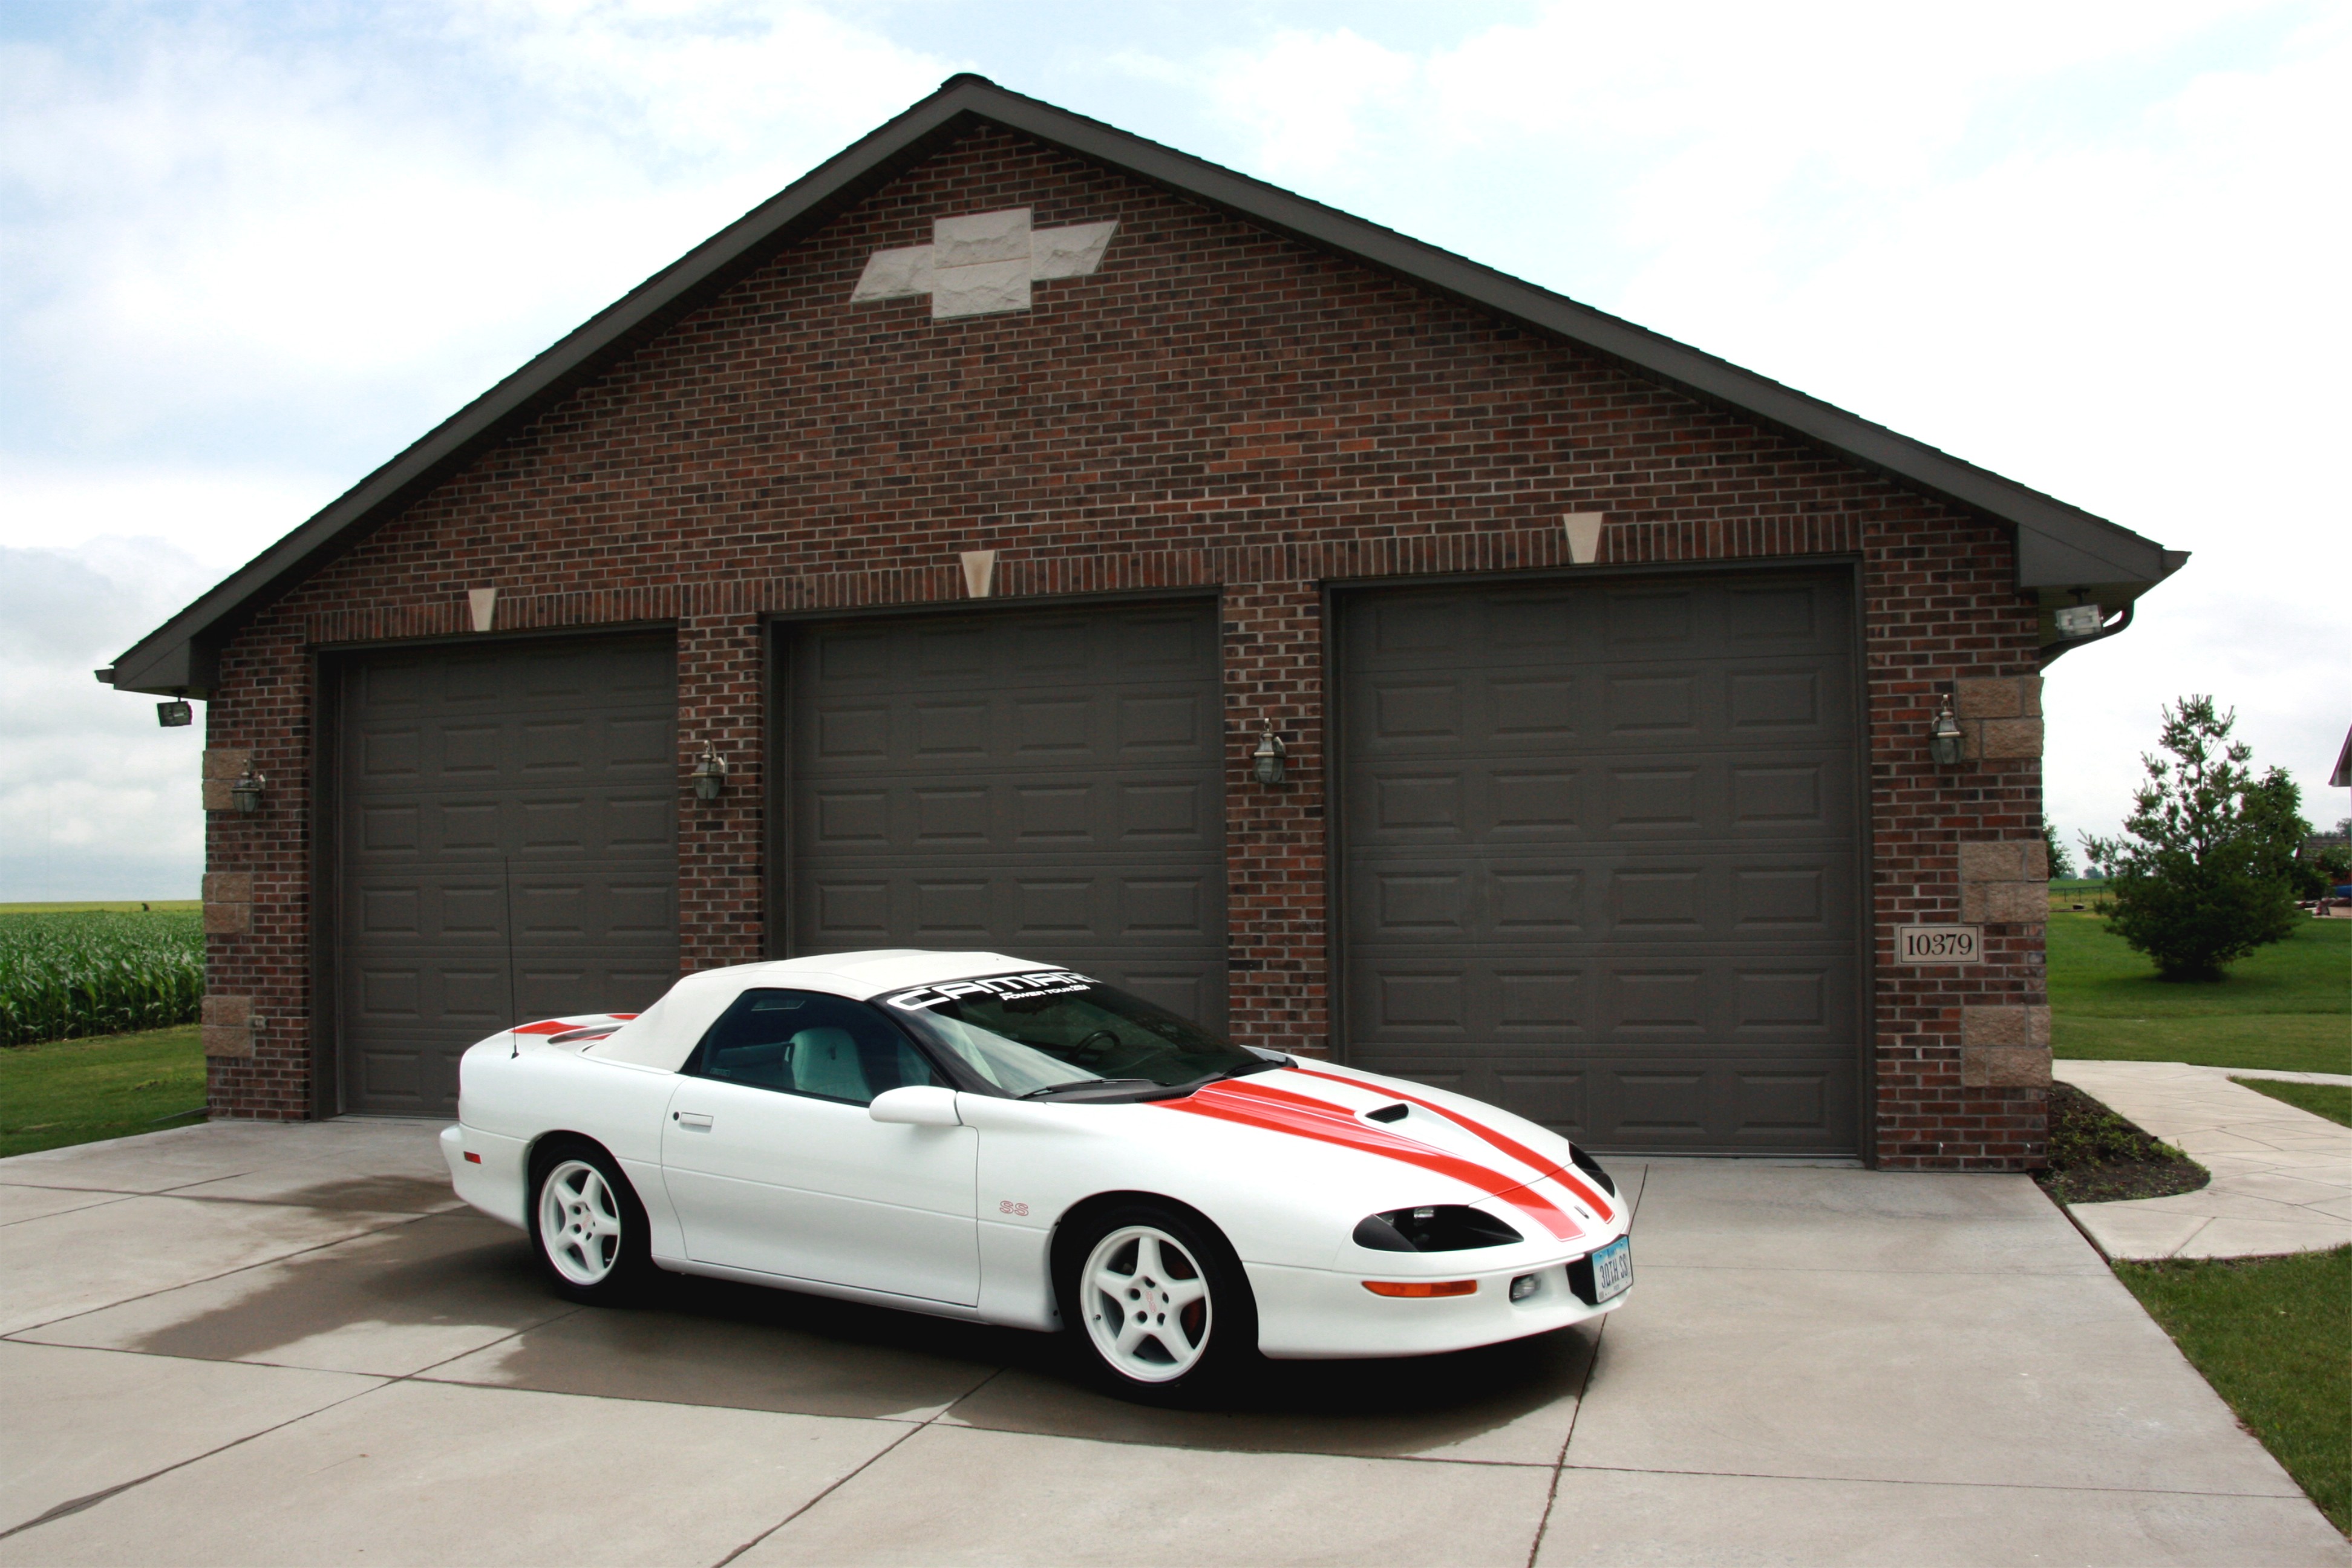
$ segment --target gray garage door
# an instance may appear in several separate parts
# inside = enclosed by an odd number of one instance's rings
[[[1843,1153],[1858,1146],[1857,822],[1853,635],[1844,582],[1827,577],[1705,578],[1667,584],[1501,586],[1389,593],[1350,602],[1342,621],[1344,1025],[1349,1060],[1487,1098],[1602,1149]]]
[[[341,686],[340,747],[341,838],[336,986],[342,1108],[348,1111],[442,1114],[455,1109],[457,1057],[470,1043],[510,1023],[567,1013],[642,1009],[677,977],[676,655],[668,638],[557,640],[364,658],[349,667]]]
[[[1224,896],[1217,641],[1213,605],[1199,604],[866,620],[795,626],[787,647],[790,686],[791,949],[802,954],[882,947],[993,950],[1074,967],[1129,988],[1185,1016],[1221,1028],[1224,1014]]]

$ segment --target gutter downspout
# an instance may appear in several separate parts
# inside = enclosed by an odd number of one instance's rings
[[[2124,605],[2119,618],[2114,623],[2085,637],[2063,640],[2053,645],[2040,655],[2038,669],[2045,669],[2064,653],[2118,635],[2132,624],[2136,608],[2136,600]]]

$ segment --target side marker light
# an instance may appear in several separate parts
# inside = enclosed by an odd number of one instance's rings
[[[1367,1280],[1362,1283],[1367,1290],[1382,1297],[1423,1299],[1430,1298],[1474,1295],[1478,1287],[1475,1280],[1397,1282]]]
[[[464,1152],[464,1158],[467,1162],[478,1164],[482,1163],[481,1157],[478,1152]]]

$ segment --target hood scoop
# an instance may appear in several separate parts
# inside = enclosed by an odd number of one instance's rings
[[[1368,1120],[1386,1123],[1392,1123],[1404,1120],[1410,1113],[1410,1106],[1403,1102],[1398,1102],[1363,1112]]]

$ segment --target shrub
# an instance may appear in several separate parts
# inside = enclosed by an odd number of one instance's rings
[[[2172,759],[2146,754],[2147,782],[2135,793],[2135,809],[2117,839],[2085,838],[2086,857],[2110,870],[2111,929],[2154,962],[2160,978],[2169,981],[2214,981],[2230,962],[2289,935],[2298,916],[2293,891],[2294,854],[2309,830],[2300,816],[2300,793],[2291,778],[2275,767],[2258,779],[2248,766],[2250,747],[2230,739],[2235,713],[2219,713],[2210,697],[2192,696],[2164,710],[2158,745]]]

